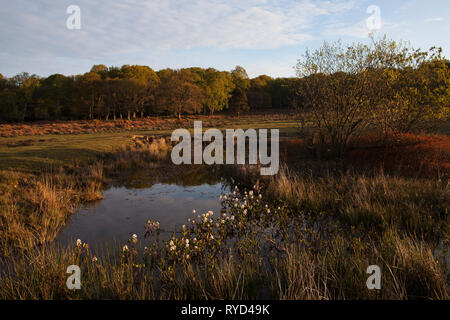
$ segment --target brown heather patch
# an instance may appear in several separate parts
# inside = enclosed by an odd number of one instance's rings
[[[129,120],[122,119],[110,120],[89,120],[67,121],[42,121],[26,123],[0,123],[0,137],[10,137],[36,135],[93,133],[104,132],[127,131],[154,130],[167,130],[181,127],[188,128],[193,128],[193,120],[202,121],[204,126],[215,127],[221,127],[228,124],[234,124],[238,123],[247,124],[257,121],[269,121],[292,120],[292,117],[288,114],[275,112],[271,114],[251,115],[243,115],[239,117],[228,115],[196,116],[186,116],[180,120],[176,118],[163,116],[161,117],[153,117],[137,118]]]
[[[389,136],[382,146],[371,136],[364,136],[357,142],[358,146],[347,152],[345,159],[346,163],[355,167],[362,168],[373,168],[377,169],[382,168],[391,173],[398,173],[405,176],[420,177],[436,176],[440,178],[450,177],[450,137],[446,135],[417,135],[406,133]]]

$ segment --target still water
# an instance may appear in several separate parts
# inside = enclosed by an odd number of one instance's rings
[[[159,221],[162,232],[161,237],[166,238],[170,237],[173,231],[180,229],[183,224],[187,224],[188,218],[192,218],[194,209],[200,214],[211,210],[216,213],[221,213],[221,204],[219,198],[220,194],[229,190],[222,181],[207,174],[201,175],[197,172],[184,172],[183,177],[178,176],[174,179],[164,179],[155,176],[148,172],[135,174],[124,182],[116,182],[102,193],[103,199],[83,207],[71,216],[65,228],[61,230],[56,240],[58,244],[65,245],[75,242],[77,238],[93,247],[103,247],[115,244],[123,244],[135,233],[142,239],[145,233],[144,225],[147,220]]]

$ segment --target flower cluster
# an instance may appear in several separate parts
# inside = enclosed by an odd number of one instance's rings
[[[211,211],[201,214],[197,214],[197,210],[193,210],[193,217],[189,219],[187,224],[181,227],[181,235],[174,233],[170,240],[165,241],[165,246],[169,260],[174,261],[185,261],[201,255],[215,254],[224,244],[241,230],[244,232],[248,223],[248,218],[270,214],[273,210],[267,205],[263,205],[263,197],[258,187],[254,186],[253,190],[241,192],[236,185],[230,193],[220,195],[220,199],[222,204],[222,212],[218,215]]]
[[[150,235],[154,233],[159,231],[160,229],[160,223],[156,221],[150,220],[149,219],[145,225],[146,235]]]
[[[251,190],[240,191],[236,185],[231,192],[220,195],[222,209],[220,213],[209,211],[198,215],[196,210],[192,210],[193,216],[188,221],[178,232],[174,232],[171,238],[161,242],[157,236],[143,251],[143,258],[146,266],[156,265],[163,270],[173,269],[177,263],[198,259],[197,261],[210,261],[226,247],[238,236],[247,234],[255,222],[266,216],[271,216],[278,211],[262,201],[263,197],[258,187],[254,186]],[[127,243],[122,246],[121,252],[124,263],[130,263],[134,265],[140,265],[138,238],[138,234],[132,234]],[[145,225],[146,235],[159,234],[160,230],[160,222],[148,220]],[[79,238],[75,244],[80,248],[85,246]],[[98,258],[94,257],[91,262],[96,262]]]

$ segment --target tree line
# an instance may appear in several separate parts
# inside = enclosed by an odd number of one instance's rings
[[[418,50],[385,37],[369,45],[358,43],[344,46],[341,42],[327,43],[313,52],[306,51],[296,66],[297,78],[272,78],[266,75],[250,79],[245,69],[239,66],[230,72],[207,68],[162,69],[156,72],[148,66],[126,65],[119,68],[95,64],[88,73],[72,76],[55,74],[45,78],[23,73],[10,78],[0,77],[0,120],[15,121],[90,119],[129,119],[154,115],[170,115],[180,117],[184,114],[214,114],[218,112],[229,112],[237,115],[248,111],[269,108],[297,110],[301,124],[313,125],[317,130],[318,139],[326,143],[343,146],[369,127],[379,129],[384,132],[395,131],[409,131],[438,119],[448,119],[450,112],[450,62],[443,57],[441,48],[432,48],[427,51]]]
[[[65,76],[61,74],[54,74],[45,78],[23,73],[7,79],[0,74],[0,120],[9,121],[61,120],[87,119],[129,119],[154,115],[171,115],[179,117],[184,114],[212,114],[223,111],[239,114],[252,109],[275,108],[294,108],[296,103],[298,78],[279,78],[275,79],[265,75],[250,80],[245,69],[239,66],[231,71],[221,71],[211,68],[187,68],[178,70],[164,69],[156,72],[148,66],[132,65],[125,65],[121,67],[108,67],[104,65],[94,65],[88,73],[72,76]]]

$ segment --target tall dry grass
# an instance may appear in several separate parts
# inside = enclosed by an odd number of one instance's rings
[[[348,239],[338,235],[328,241],[305,246],[295,242],[285,246],[285,250],[278,257],[256,261],[251,254],[237,257],[231,249],[226,253],[211,260],[183,262],[169,269],[147,266],[128,260],[121,259],[120,254],[109,253],[93,261],[94,254],[86,248],[82,249],[75,247],[61,249],[50,246],[12,257],[9,264],[1,270],[0,285],[0,299],[7,299],[221,299],[241,300],[252,299],[317,300],[374,299],[449,299],[446,277],[446,268],[433,257],[430,246],[410,237],[400,237],[395,231],[391,230],[384,234],[380,242],[367,243],[357,242],[349,243]],[[68,290],[66,284],[66,267],[73,264],[82,266],[81,290]],[[374,264],[381,267],[381,290],[368,290],[366,286],[366,268]],[[262,252],[254,252],[262,257]]]
[[[384,235],[380,243],[371,243],[369,247],[363,244],[348,246],[348,242],[342,238],[338,237],[329,242],[327,247],[318,254],[295,245],[288,247],[286,255],[274,264],[275,276],[271,284],[273,296],[277,299],[297,300],[346,299],[394,299],[398,300],[417,299],[440,299],[444,300],[449,298],[446,275],[448,271],[445,265],[440,263],[433,255],[430,246],[411,237],[401,238],[394,230],[389,230]],[[367,290],[366,283],[367,276],[366,271],[367,266],[376,264],[381,267],[381,290]]]
[[[95,163],[80,171],[67,172],[63,169],[49,170],[38,176],[23,176],[17,173],[1,172],[1,186],[3,190],[0,205],[0,245],[4,257],[9,255],[18,250],[25,251],[30,249],[37,245],[43,245],[53,240],[61,227],[65,225],[67,218],[80,202],[99,199],[102,185],[101,163]]]
[[[339,218],[343,221],[354,226],[362,226],[380,232],[391,226],[412,233],[429,238],[438,237],[448,233],[450,200],[450,182],[436,179],[408,178],[385,175],[382,171],[377,175],[369,175],[358,173],[333,173],[327,172],[316,175],[312,173],[295,172],[283,165],[278,175],[272,177],[266,182],[268,195],[275,199],[283,199],[293,206],[314,213],[324,212]]]
[[[7,257],[16,251],[30,250],[36,245],[43,245],[52,241],[66,222],[68,217],[80,203],[101,199],[101,192],[109,176],[115,173],[134,168],[150,168],[155,167],[167,157],[170,147],[163,138],[149,145],[139,148],[124,147],[116,153],[106,155],[101,159],[88,163],[76,163],[67,167],[49,168],[38,175],[27,175],[16,172],[4,171],[0,173],[0,249],[3,257]]]

